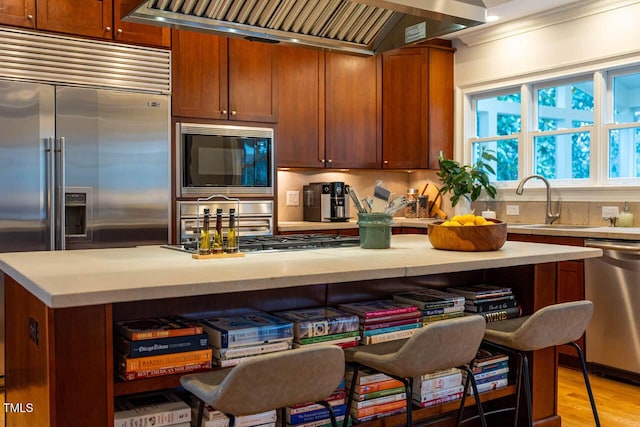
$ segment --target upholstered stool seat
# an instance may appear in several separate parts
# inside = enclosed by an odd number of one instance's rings
[[[482,424],[486,427],[473,373],[468,365],[475,358],[486,329],[486,323],[483,317],[475,315],[443,320],[427,324],[409,339],[392,341],[371,345],[361,346],[345,349],[345,358],[354,368],[348,397],[347,412],[342,425],[348,426],[349,413],[353,399],[360,366],[370,367],[402,382],[406,390],[406,426],[412,426],[412,400],[413,378],[451,368],[458,367],[466,371],[476,397],[477,408]],[[462,400],[460,413],[458,415],[458,425],[460,422],[460,417],[464,400]],[[467,380],[464,392],[466,394],[469,382]]]
[[[528,413],[528,426],[532,426],[531,392],[528,363],[526,352],[567,344],[573,346],[578,354],[596,425],[600,426],[598,415],[589,380],[585,362],[580,346],[575,343],[584,333],[593,313],[593,302],[586,300],[551,305],[543,308],[528,316],[489,323],[485,335],[485,342],[507,352],[518,354],[520,360],[517,377],[517,387],[514,425],[518,427],[518,416],[521,390],[524,382],[524,387]]]
[[[322,400],[332,394],[344,378],[345,366],[344,353],[340,347],[333,345],[323,345],[285,351],[253,357],[234,367],[186,375],[181,378],[181,385],[200,400],[196,423],[199,427],[202,423],[202,416],[205,403],[226,414],[230,419],[230,427],[234,425],[236,416],[248,415],[308,402],[318,402],[330,411],[332,426],[336,426],[335,417],[330,405]]]

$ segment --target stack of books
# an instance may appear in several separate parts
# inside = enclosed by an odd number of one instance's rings
[[[174,393],[169,391],[159,391],[116,398],[114,404],[115,411],[114,416],[114,427],[148,426],[161,427],[167,426],[178,427],[191,427],[191,407],[181,399]]]
[[[250,415],[238,416],[235,419],[235,427],[276,427],[277,414],[277,410],[270,410],[268,411]],[[201,426],[193,426],[196,427],[229,427],[229,418],[221,412],[206,404],[204,408],[202,423]],[[197,415],[197,403],[195,400],[192,404],[192,419],[196,421]]]
[[[421,407],[424,408],[456,400],[461,398],[464,391],[462,371],[458,367],[423,375],[414,379],[414,386],[412,396],[414,402]]]
[[[317,403],[310,402],[285,408],[285,422],[280,423],[283,427],[287,426],[304,427],[331,427],[329,411],[323,406]],[[331,405],[337,422],[341,424],[346,413],[346,396],[345,383],[344,379],[331,396],[328,397],[324,400]]]
[[[482,315],[488,322],[517,318],[522,315],[522,308],[512,291],[511,287],[506,287],[484,284],[479,284],[470,286],[447,288],[449,292],[455,293],[465,297],[465,311],[469,313]]]
[[[234,366],[250,358],[258,355],[291,349],[293,340],[293,323],[282,318],[261,311],[249,310],[227,315],[206,318],[198,321],[208,335],[210,344],[213,349],[213,362],[215,366],[226,367]]]
[[[436,289],[425,288],[418,290],[395,293],[393,295],[394,301],[412,304],[417,306],[422,312],[422,320],[423,324],[439,320],[463,316],[465,309],[465,297],[457,294]]]
[[[355,422],[363,422],[406,412],[406,391],[402,382],[369,368],[361,368],[359,371],[354,397],[350,411],[351,416]],[[350,387],[353,376],[353,371],[349,370],[346,375],[347,383]]]
[[[344,311],[355,314],[359,317],[361,340],[361,344],[368,345],[394,340],[408,338],[418,331],[422,324],[422,315],[417,306],[410,304],[402,303],[387,299],[380,300],[350,303],[338,305],[338,308]]]
[[[508,380],[509,368],[508,364],[509,358],[507,355],[491,350],[480,348],[474,361],[473,370],[479,393],[495,390],[504,387],[508,385]],[[468,391],[468,395],[472,393],[471,386]],[[467,376],[463,374],[463,382]]]
[[[178,316],[165,317],[126,321],[118,321],[114,323],[114,338],[116,375],[125,380],[131,380],[210,369],[212,360],[212,351],[209,345],[207,334],[203,333],[203,328],[198,324]]]
[[[334,344],[344,348],[358,346],[360,338],[359,325],[359,316],[339,310],[335,308],[325,307],[318,308],[314,308],[276,312],[272,314],[292,322],[294,326],[294,348],[313,345],[326,344]]]

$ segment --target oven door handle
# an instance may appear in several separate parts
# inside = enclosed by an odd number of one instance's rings
[[[588,242],[584,244],[587,247],[597,248],[605,250],[615,250],[619,251],[639,253],[640,251],[640,246],[634,246],[619,244],[602,243],[592,242]]]

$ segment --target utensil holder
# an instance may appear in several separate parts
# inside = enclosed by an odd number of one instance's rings
[[[366,249],[382,249],[389,248],[392,232],[391,227],[393,223],[391,214],[377,213],[358,213],[358,220],[360,239],[360,247]]]

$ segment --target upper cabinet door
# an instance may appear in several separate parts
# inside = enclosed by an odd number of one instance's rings
[[[427,78],[428,50],[424,48],[406,48],[383,53],[383,168],[428,168],[428,83]]]
[[[443,46],[431,46],[427,47],[409,47],[383,53],[383,168],[408,169],[438,169],[438,154],[442,150],[446,158],[451,158],[453,150],[453,49]]]
[[[230,38],[229,43],[228,73],[229,115],[230,120],[273,122],[277,122],[277,73],[275,49],[274,45],[260,42],[252,42],[240,39]]]
[[[196,32],[173,30],[172,38],[172,115],[177,116],[211,119],[227,119],[227,53],[228,43],[226,38]]]
[[[115,31],[114,34],[114,39],[120,41],[132,43],[162,47],[171,47],[171,29],[169,28],[121,21],[122,15],[127,13],[141,2],[138,0],[114,0],[113,6],[114,8],[114,14],[113,18]]]
[[[275,136],[276,140],[275,147],[277,166],[286,167],[310,167],[319,168],[324,167],[325,148],[324,143],[324,53],[318,50],[284,46],[277,46],[276,51],[278,66],[278,122]]]
[[[36,0],[0,0],[0,24],[30,28],[35,28]]]
[[[111,39],[113,32],[112,22],[113,18],[112,0],[85,0],[81,1],[75,0],[37,0],[37,25],[38,29],[46,30],[63,33],[68,33],[78,35]]]
[[[326,167],[335,168],[381,168],[381,125],[381,63],[379,55],[367,57],[333,53],[326,53],[325,97],[326,133]]]

